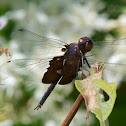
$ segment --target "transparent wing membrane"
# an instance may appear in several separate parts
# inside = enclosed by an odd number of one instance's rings
[[[60,50],[65,47],[66,43],[60,40],[51,38],[43,37],[34,33],[24,29],[20,29],[12,33],[12,37],[17,45],[17,47],[20,51],[25,57],[27,59],[20,59],[20,57],[16,60],[12,60],[9,62],[4,63],[0,68],[0,71],[9,75],[12,76],[12,75],[18,77],[21,75],[26,80],[38,81],[41,82],[44,73],[49,66],[49,61],[55,56],[65,55],[63,54],[65,53]],[[100,41],[94,42],[94,45],[92,50],[86,54],[87,59],[90,65],[92,65],[96,63],[97,62],[103,62],[107,64],[105,69],[104,71],[104,75],[105,77],[111,75],[115,77],[117,76],[121,78],[125,75],[126,71],[126,44],[126,38],[122,39],[109,41]]]
[[[62,54],[64,53],[60,50],[65,47],[63,46],[67,44],[66,43],[60,40],[56,39],[49,38],[45,37],[43,37],[34,33],[24,29],[19,29],[21,30],[18,30],[12,33],[12,39],[13,39],[17,41],[16,43],[22,53],[27,56],[36,58],[40,58],[44,57],[44,58],[48,56],[55,56],[57,54]]]
[[[94,54],[92,55],[95,55],[90,58],[95,62],[97,61],[98,62],[104,62],[113,63],[117,63],[121,57],[124,57],[124,62],[123,60],[124,64],[126,60],[126,57],[124,56],[126,52],[126,38],[122,39],[116,40],[111,41],[95,42],[94,43],[93,49],[88,53],[86,54],[90,55]]]
[[[17,78],[21,78],[21,76],[24,80],[31,81],[41,82],[44,72],[45,74],[46,68],[50,65],[48,64],[50,59],[15,59],[17,60],[12,60],[3,64],[0,69],[3,74],[8,74],[6,75],[12,76]]]
[[[126,81],[126,79],[124,78],[126,75],[126,64],[117,63],[105,62],[102,61],[102,62],[94,60],[93,61],[91,57],[89,58],[88,59],[89,64],[91,64],[91,65],[96,63],[96,62],[100,64],[100,63],[104,63],[105,64],[105,68],[103,74],[103,79],[110,83],[114,82],[118,82],[117,83],[121,80],[122,80],[122,79]]]

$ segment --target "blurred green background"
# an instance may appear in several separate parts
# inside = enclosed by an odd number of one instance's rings
[[[67,1],[59,0],[0,0],[0,21],[2,21],[2,27],[0,27],[0,48],[8,48],[12,51],[14,56],[18,51],[19,55],[21,52],[13,49],[11,34],[15,29],[24,28],[44,36],[49,36],[60,39],[64,41],[70,42],[74,42],[78,40],[81,36],[87,36],[91,38],[95,41],[97,40],[99,41],[107,39],[115,39],[122,38],[126,37],[126,0],[87,0],[71,0]],[[63,121],[67,115],[77,97],[79,93],[75,88],[74,84],[70,84],[65,86],[58,85],[46,102],[42,108],[38,111],[34,110],[40,99],[48,87],[50,85],[44,85],[37,83],[30,83],[22,81],[14,81],[6,79],[3,86],[0,86],[0,109],[8,105],[10,106],[4,110],[0,110],[0,116],[5,112],[7,113],[0,117],[0,126],[60,126]],[[117,92],[117,99],[113,110],[109,118],[110,126],[122,126],[126,124],[125,113],[126,115],[126,83],[122,81],[118,87]],[[70,126],[86,126],[86,113],[85,104],[83,103],[81,107],[71,123]],[[98,126],[99,122],[98,121],[93,114],[90,114],[90,126]]]

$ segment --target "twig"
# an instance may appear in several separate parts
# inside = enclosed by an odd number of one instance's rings
[[[8,61],[12,58],[12,52],[7,48],[0,48],[0,57],[4,52],[7,57],[9,56]]]
[[[89,126],[89,114],[90,112],[87,108],[87,126]]]
[[[69,113],[65,119],[61,126],[68,126],[69,125],[77,112],[79,109],[83,101],[84,101],[84,99],[83,96],[80,93],[76,101],[76,100]],[[79,72],[81,73],[83,78],[86,78],[86,76],[83,73],[82,71]],[[87,123],[89,119],[87,119]],[[88,115],[87,116],[88,116]],[[88,117],[87,117],[88,118]]]
[[[6,115],[7,112],[4,112],[4,113],[0,115],[0,119],[1,118],[5,115]],[[0,109],[0,111],[5,109],[9,107],[9,105],[8,105],[5,107]]]
[[[5,107],[0,109],[1,110],[5,109],[9,107],[9,105]]]
[[[84,100],[82,95],[80,94],[74,104],[69,113],[65,119],[61,126],[68,126],[74,117],[81,105]]]

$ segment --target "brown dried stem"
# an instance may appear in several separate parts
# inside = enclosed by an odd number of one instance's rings
[[[74,104],[69,113],[65,119],[61,126],[68,126],[71,122],[77,112],[81,105],[84,100],[82,95],[80,94]]]

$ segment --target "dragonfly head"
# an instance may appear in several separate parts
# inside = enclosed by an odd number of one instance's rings
[[[78,46],[81,52],[84,54],[87,52],[89,52],[93,47],[93,42],[90,38],[86,37],[83,37],[79,39]]]

